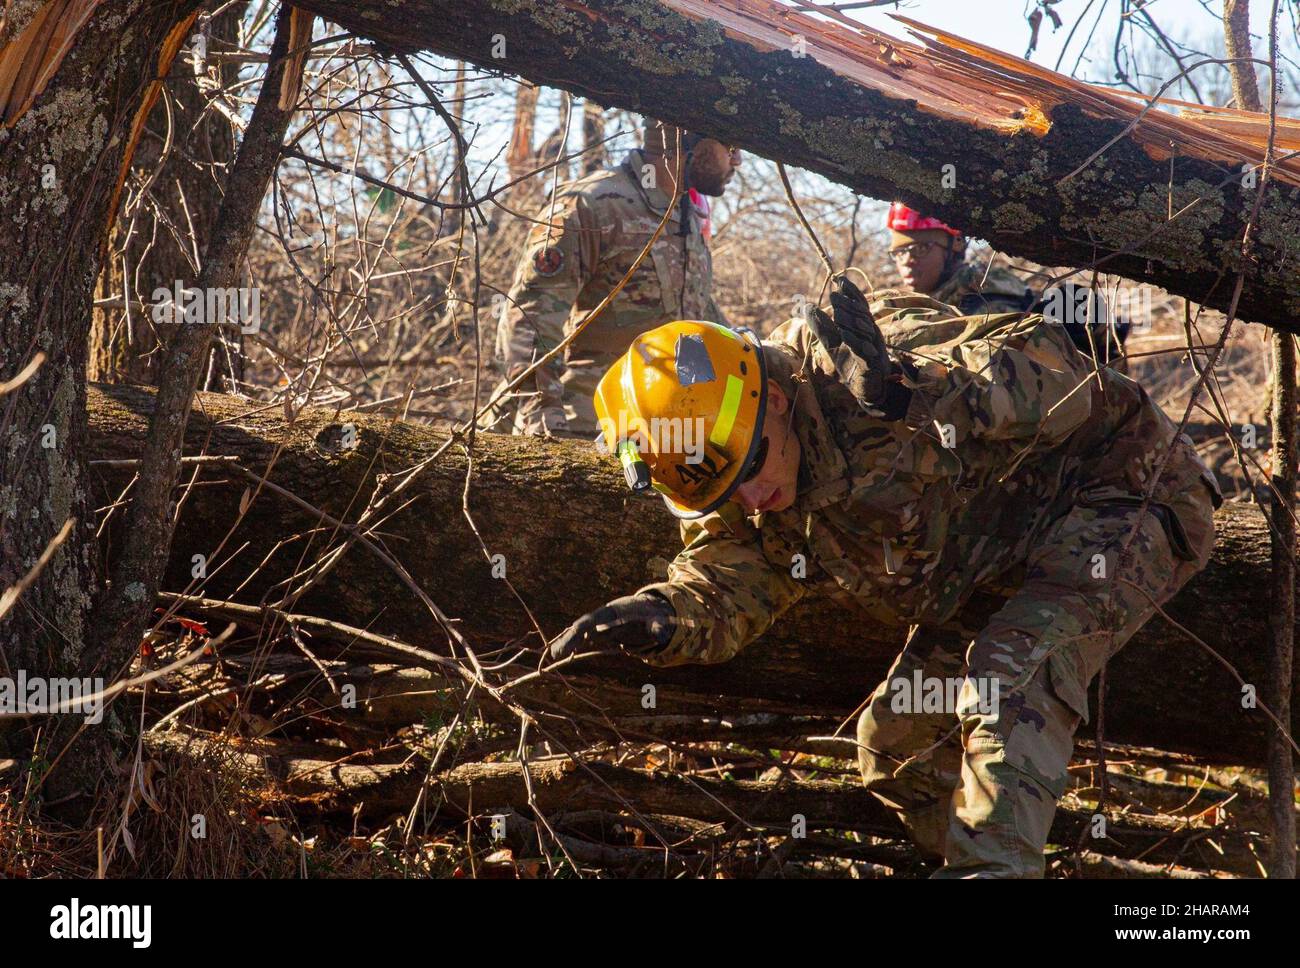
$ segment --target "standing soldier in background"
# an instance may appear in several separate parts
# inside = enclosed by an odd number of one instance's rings
[[[497,334],[497,353],[509,381],[552,349],[619,284],[672,205],[667,225],[644,261],[601,315],[557,358],[541,369],[487,419],[488,428],[519,433],[594,438],[598,428],[591,400],[601,374],[642,333],[672,319],[693,318],[726,323],[713,298],[707,196],[721,196],[740,162],[740,152],[715,141],[647,118],[642,149],[633,150],[621,165],[589,175],[561,188],[554,200],[539,211],[519,261]],[[679,162],[686,178],[676,205]]]
[[[1023,279],[1007,269],[966,262],[966,239],[960,231],[935,218],[926,216],[896,201],[889,208],[886,225],[890,231],[890,253],[907,288],[922,293],[959,310],[962,315],[1027,311],[1036,301],[1036,295]]]

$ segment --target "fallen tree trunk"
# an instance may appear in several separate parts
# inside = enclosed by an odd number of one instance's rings
[[[800,166],[876,198],[900,198],[960,226],[1002,250],[1047,265],[1088,266],[1101,259],[1104,270],[1154,284],[1220,310],[1229,307],[1235,273],[1246,271],[1238,316],[1300,333],[1300,162],[1283,150],[1258,214],[1253,259],[1243,267],[1241,242],[1255,197],[1267,118],[1236,113],[1226,120],[1205,109],[1180,118],[1106,91],[916,25],[925,47],[757,0],[532,0],[412,0],[401,4],[304,0],[302,6],[397,50],[430,49],[581,95],[606,105],[648,113],[769,158]],[[1283,126],[1281,137],[1296,139],[1295,126]]]
[[[861,784],[819,779],[785,780],[738,780],[649,771],[562,756],[535,758],[527,763],[527,778],[521,762],[470,762],[431,776],[423,762],[406,756],[399,762],[357,763],[333,750],[302,743],[265,740],[233,743],[221,738],[199,737],[180,732],[146,734],[145,748],[166,765],[170,758],[201,762],[213,769],[234,771],[250,791],[260,789],[279,802],[287,793],[295,809],[378,818],[407,811],[422,797],[426,812],[486,820],[495,814],[532,809],[544,815],[597,809],[612,813],[635,810],[638,814],[705,821],[719,826],[718,833],[735,826],[754,826],[772,833],[789,832],[796,817],[804,817],[808,831],[838,828],[903,839],[907,836],[894,816]],[[1251,875],[1257,872],[1239,834],[1203,826],[1195,827],[1178,818],[1134,815],[1112,820],[1103,841],[1088,837],[1088,848],[1164,862],[1183,861],[1188,845],[1212,833],[1223,849],[1209,858],[1213,868]],[[1056,813],[1048,843],[1076,845],[1095,822],[1089,812],[1060,808]]]
[[[412,502],[384,523],[376,536],[469,639],[483,649],[531,634],[525,602],[547,636],[553,636],[577,615],[660,577],[679,545],[675,524],[658,503],[631,497],[614,463],[578,442],[479,434],[468,504],[487,552],[467,524],[462,508],[467,461],[457,443],[407,488]],[[613,658],[570,668],[583,674],[542,678],[529,695],[540,707],[592,717],[702,717],[741,722],[753,715],[844,717],[871,691],[901,644],[902,632],[881,628],[826,600],[804,600],[742,655],[726,665],[655,669],[630,659]],[[354,521],[376,486],[376,476],[408,468],[446,442],[445,432],[368,415],[307,408],[289,427],[280,411],[215,394],[199,394],[188,428],[185,453],[236,456],[241,465],[269,479],[336,520]],[[165,589],[256,604],[273,599],[271,588],[340,542],[334,527],[282,496],[218,465],[199,465],[182,503]],[[1267,721],[1262,709],[1243,707],[1242,688],[1214,657],[1157,617],[1110,665],[1106,717],[1108,739],[1194,754],[1224,762],[1263,762]],[[1218,515],[1219,535],[1213,563],[1168,606],[1171,616],[1236,666],[1248,684],[1265,681],[1268,539],[1262,517],[1254,507],[1228,505]],[[323,616],[446,654],[447,640],[425,606],[369,549],[356,544],[327,579],[294,606],[294,611]],[[146,388],[103,386],[89,391],[94,460],[128,461],[139,453],[154,395]],[[132,474],[119,465],[91,465],[102,506],[115,501]],[[207,580],[193,580],[194,555],[205,556]],[[113,515],[105,539],[110,558],[119,540]],[[641,706],[645,684],[657,687],[655,708]],[[357,445],[340,449],[338,442],[351,436]],[[251,501],[240,520],[241,497]]]

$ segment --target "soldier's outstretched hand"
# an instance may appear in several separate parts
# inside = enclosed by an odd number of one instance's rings
[[[671,639],[675,623],[675,612],[668,600],[652,591],[619,598],[577,620],[551,643],[549,652],[553,662],[582,651],[614,652],[621,649],[634,653],[645,653],[666,646]]]

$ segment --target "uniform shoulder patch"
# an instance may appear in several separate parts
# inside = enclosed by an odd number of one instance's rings
[[[552,277],[560,272],[564,264],[564,254],[560,248],[553,246],[542,246],[534,253],[532,261],[534,269],[538,275],[545,277]]]

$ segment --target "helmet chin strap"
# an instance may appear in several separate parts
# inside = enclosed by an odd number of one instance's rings
[[[958,237],[949,235],[947,242],[944,265],[938,285],[946,283],[952,276],[964,258],[965,245],[959,252],[955,246]]]

